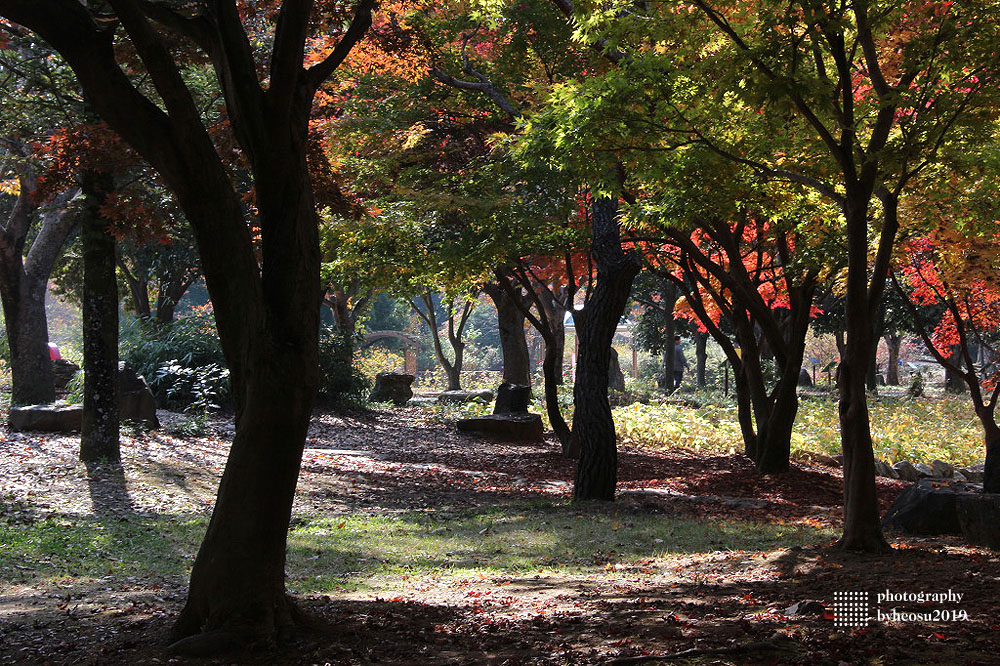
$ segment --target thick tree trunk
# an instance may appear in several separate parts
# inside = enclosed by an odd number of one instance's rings
[[[287,155],[286,177],[257,194],[264,221],[262,239],[264,261],[259,292],[248,284],[234,294],[257,294],[244,308],[231,308],[225,267],[203,260],[206,278],[216,307],[216,320],[230,365],[237,408],[236,431],[210,525],[193,567],[187,602],[174,628],[172,652],[189,655],[213,654],[245,645],[272,646],[292,629],[296,610],[285,592],[284,573],[286,539],[304,442],[318,383],[318,344],[320,292],[318,231],[305,163]]]
[[[11,355],[12,401],[15,405],[50,403],[55,399],[51,361],[48,346],[48,335],[45,302],[49,275],[66,239],[76,225],[77,219],[76,211],[65,208],[77,191],[67,191],[57,196],[50,209],[42,214],[40,224],[35,220],[39,207],[32,202],[35,179],[29,172],[20,176],[22,190],[5,226],[0,229],[0,297],[3,307],[7,337]],[[29,232],[34,226],[38,231],[25,254],[24,249]]]
[[[50,403],[55,400],[52,367],[48,345],[48,336],[45,303],[46,286],[44,282],[27,284],[32,281],[21,277],[12,291],[14,297],[4,300],[4,315],[11,357],[12,404],[19,405]]]
[[[509,294],[498,285],[490,284],[483,288],[494,303],[497,312],[499,336],[503,358],[503,381],[513,384],[530,385],[530,365],[528,347],[525,335],[525,315]],[[549,351],[546,350],[546,359]]]
[[[574,498],[578,500],[614,500],[617,477],[617,440],[608,397],[608,370],[612,340],[629,295],[632,281],[640,268],[638,257],[622,252],[617,201],[609,198],[598,198],[592,204],[593,233],[591,246],[597,268],[596,284],[584,308],[574,313],[579,349],[574,397],[575,410],[572,431],[580,446],[580,457],[575,480]]]
[[[898,386],[900,382],[899,379],[899,358],[902,336],[897,333],[883,335],[887,346],[888,354],[886,373],[886,381],[887,385]]]
[[[219,490],[218,501],[192,572],[188,601],[175,626],[173,652],[192,655],[211,654],[245,644],[271,646],[292,632],[296,611],[285,591],[285,551],[292,504],[315,389],[318,358],[314,350],[286,346],[287,340],[265,335],[248,353],[249,365],[244,406]]]
[[[120,462],[118,398],[118,298],[115,257],[115,241],[98,210],[110,188],[110,179],[92,174],[84,174],[84,188],[87,200],[82,222],[83,265],[84,269],[82,314],[84,354],[84,394],[80,457],[85,462]]]

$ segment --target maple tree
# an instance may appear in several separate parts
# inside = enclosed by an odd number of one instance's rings
[[[1000,369],[997,343],[1000,332],[1000,292],[995,285],[995,275],[1000,266],[1000,235],[992,201],[995,190],[995,173],[977,182],[975,187],[958,192],[949,187],[951,198],[947,204],[935,205],[935,196],[924,197],[907,213],[917,228],[901,243],[891,278],[896,291],[902,296],[916,330],[928,350],[943,367],[967,387],[974,412],[982,427],[985,447],[984,492],[1000,492],[1000,429],[996,417],[996,408],[1000,398]],[[928,210],[940,214],[939,218],[931,223]],[[928,318],[927,309],[940,312],[937,317]]]
[[[997,13],[995,2],[862,2],[826,4],[695,0],[682,12],[674,2],[658,6],[640,21],[625,3],[613,3],[598,10],[582,10],[580,37],[613,48],[636,47],[626,68],[583,90],[565,90],[561,102],[581,117],[620,130],[613,145],[628,149],[642,128],[655,130],[658,144],[642,140],[644,157],[698,143],[756,171],[762,179],[798,183],[835,205],[842,216],[846,263],[845,287],[847,336],[840,372],[841,431],[845,460],[845,524],[841,547],[870,551],[888,550],[878,519],[865,382],[875,348],[874,322],[884,291],[891,253],[899,227],[898,206],[914,179],[931,165],[949,136],[975,136],[995,114]],[[609,103],[594,105],[594,100],[618,102],[619,113],[608,113]],[[629,110],[624,101],[642,105]],[[607,140],[592,131],[595,141]]]
[[[250,643],[270,644],[294,626],[296,614],[284,588],[284,552],[293,494],[318,376],[319,246],[311,179],[305,157],[314,94],[343,61],[370,24],[374,2],[365,0],[346,8],[289,0],[278,4],[260,21],[245,21],[235,1],[183,7],[123,0],[90,7],[69,0],[3,1],[0,14],[38,34],[65,58],[98,114],[164,178],[194,230],[222,344],[231,373],[236,411],[236,432],[211,522],[193,569],[188,600],[174,628],[175,651],[204,654]],[[254,186],[253,224],[183,75],[186,69],[213,72],[223,93],[232,135],[246,161]],[[313,64],[304,64],[314,29],[330,37]],[[258,60],[248,35],[258,30],[269,35],[267,52]],[[156,89],[155,102],[131,81],[128,72],[143,73]],[[116,38],[131,45],[134,56],[124,66],[115,50]]]
[[[64,244],[78,225],[78,210],[71,201],[80,189],[73,184],[57,192],[45,192],[41,180],[50,162],[42,147],[51,135],[61,127],[78,123],[82,100],[72,81],[71,73],[50,50],[44,48],[26,31],[5,23],[0,23],[0,34],[5,46],[0,52],[4,104],[0,116],[0,149],[3,155],[4,204],[6,219],[0,227],[0,299],[3,303],[5,327],[11,354],[12,400],[13,404],[35,404],[53,402],[55,395],[49,352],[45,302],[48,281]]]

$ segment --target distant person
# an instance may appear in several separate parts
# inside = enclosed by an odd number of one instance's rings
[[[688,363],[683,353],[681,346],[681,337],[675,334],[674,341],[674,380],[673,389],[676,390],[681,384],[684,372],[684,369],[688,368]]]
[[[62,359],[60,351],[57,345],[49,341],[48,345],[50,360],[54,361]]]

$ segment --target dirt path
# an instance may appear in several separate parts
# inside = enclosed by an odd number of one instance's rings
[[[890,558],[844,555],[817,545],[759,552],[725,550],[646,558],[607,557],[602,565],[574,571],[483,572],[473,577],[434,574],[412,579],[402,574],[391,597],[356,590],[309,596],[303,603],[327,622],[330,634],[311,635],[277,653],[242,655],[235,659],[183,663],[325,664],[596,663],[616,658],[703,648],[728,648],[732,652],[688,663],[852,664],[857,663],[993,663],[1000,650],[993,613],[1000,586],[997,556],[944,539],[907,539]],[[556,453],[557,445],[503,445],[457,434],[451,427],[424,422],[415,409],[373,415],[317,416],[309,435],[295,508],[296,515],[405,515],[425,510],[469,511],[517,502],[558,502],[569,495],[573,467]],[[219,421],[208,438],[183,438],[153,433],[123,440],[123,472],[78,464],[76,438],[0,433],[0,525],[13,529],[42,520],[66,519],[68,527],[99,517],[104,521],[208,515],[225,458],[230,427]],[[38,577],[5,560],[0,548],[0,663],[103,664],[172,663],[161,651],[170,619],[183,601],[185,568],[194,552],[178,554],[178,568],[154,576],[140,569],[129,575]],[[785,476],[759,478],[742,459],[680,452],[656,453],[625,449],[621,456],[621,495],[615,514],[765,522],[802,529],[836,525],[840,515],[839,470],[802,464]],[[860,630],[836,628],[829,614],[835,591],[946,591],[961,591],[968,620],[949,622],[881,622]],[[879,481],[884,504],[901,488],[898,482]],[[801,601],[818,601],[795,613],[789,608]],[[608,509],[590,507],[595,516]]]

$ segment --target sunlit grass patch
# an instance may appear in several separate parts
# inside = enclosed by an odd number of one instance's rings
[[[906,460],[928,462],[936,458],[962,466],[983,461],[982,432],[967,400],[960,397],[945,397],[914,400],[896,398],[873,400],[870,406],[872,436],[876,457],[891,462]],[[696,450],[726,453],[743,449],[735,406],[717,405],[694,407],[675,404],[655,405],[634,404],[614,409],[614,415],[621,443],[640,447],[661,448],[680,447]],[[841,450],[837,402],[831,398],[808,398],[801,400],[792,437],[792,452],[809,452],[833,455]]]
[[[143,516],[105,517],[66,515],[53,515],[36,519],[0,520],[0,581],[4,584],[22,584],[47,585],[66,580],[110,577],[121,579],[130,577],[153,578],[180,578],[187,573],[199,540],[204,534],[205,520],[201,517],[177,516]]]
[[[811,527],[671,518],[658,515],[619,512],[614,506],[540,502],[501,506],[489,511],[435,511],[376,516],[362,515],[301,517],[289,537],[289,572],[293,589],[304,592],[362,589],[386,589],[404,579],[443,576],[459,578],[553,572],[579,574],[596,573],[613,564],[661,558],[679,554],[739,550],[752,551],[815,543],[833,538],[833,532]]]

